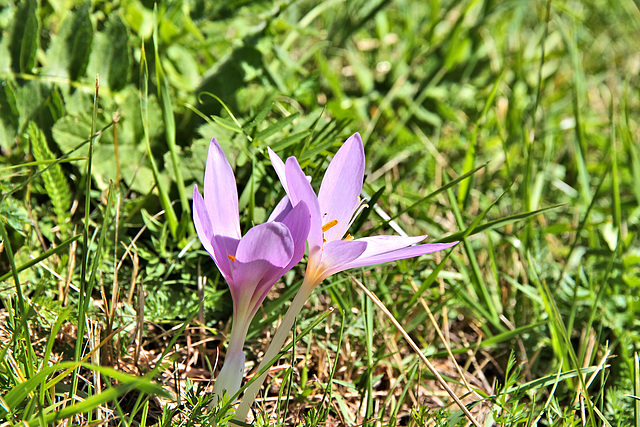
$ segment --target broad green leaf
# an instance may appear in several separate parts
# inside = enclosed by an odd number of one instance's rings
[[[109,60],[108,82],[111,90],[122,90],[128,81],[131,62],[130,51],[128,45],[128,41],[129,35],[126,27],[121,19],[118,15],[114,14],[109,19],[106,29],[107,36],[111,42],[111,53]]]
[[[44,72],[49,75],[60,77],[66,77],[72,80],[76,80],[84,76],[89,60],[94,33],[90,18],[91,2],[86,2],[73,12],[67,15],[62,24],[60,30],[52,39],[51,45],[47,51],[47,58],[48,62],[44,68]]]
[[[51,87],[47,84],[37,80],[33,80],[17,88],[16,93],[16,105],[19,112],[19,123],[18,132],[20,133],[26,126],[28,122],[34,118],[38,111],[45,103],[51,92]]]
[[[10,81],[5,81],[0,87],[0,146],[6,149],[12,145],[17,135],[19,124],[19,114],[14,83]],[[0,52],[0,58],[2,55]]]
[[[67,40],[67,51],[70,55],[69,73],[71,80],[77,80],[84,75],[89,58],[93,37],[93,29],[90,18],[91,2],[86,2],[77,10],[73,18],[72,25],[72,31]]]
[[[141,39],[148,39],[151,35],[153,31],[153,19],[152,12],[147,9],[141,2],[137,0],[129,1],[124,5],[124,19],[131,29],[136,32]]]
[[[0,191],[4,196],[0,202],[0,218],[8,224],[12,228],[24,236],[31,225],[31,221],[22,202],[10,196],[6,196],[9,186],[5,183],[0,183]],[[0,282],[10,277],[10,273],[4,275],[0,278]]]
[[[2,37],[0,40],[0,73],[4,73],[9,74],[11,73],[11,60],[10,45],[11,39],[8,37]],[[2,25],[0,23],[0,28]]]
[[[118,14],[111,14],[106,23],[104,30],[95,34],[94,45],[92,50],[87,72],[90,75],[100,74],[101,85],[105,85],[113,92],[122,90],[129,81],[130,76],[131,60],[130,49],[128,43],[129,38],[128,29]]]
[[[38,7],[37,0],[24,0],[18,7],[14,16],[14,20],[11,35],[10,49],[11,53],[12,69],[18,73],[30,73],[35,65],[38,46],[38,40],[40,31],[37,10]]]
[[[146,194],[154,187],[155,183],[152,172],[144,160],[145,148],[141,143],[144,134],[139,107],[139,96],[133,86],[128,86],[120,93],[123,97],[119,104],[113,104],[107,108],[111,111],[117,111],[118,121],[108,130],[102,133],[94,147],[94,157],[99,160],[94,162],[92,169],[92,174],[98,186],[102,189],[106,189],[110,179],[115,181],[118,176],[133,190],[141,194]],[[78,116],[67,116],[57,121],[52,130],[53,138],[62,152],[67,152],[73,149],[86,140],[90,132],[91,126],[91,117],[86,113]],[[161,114],[155,97],[151,96],[148,103],[148,113],[153,123],[161,123]],[[113,117],[102,113],[98,118],[97,128],[105,127]],[[164,130],[162,126],[155,126],[149,129],[153,138]],[[86,157],[88,148],[84,146],[73,157],[82,156]],[[159,179],[168,184],[170,178],[165,174],[161,174]],[[82,172],[84,169],[84,160],[76,163]],[[116,136],[118,156],[116,158]],[[113,127],[117,128],[114,133]]]

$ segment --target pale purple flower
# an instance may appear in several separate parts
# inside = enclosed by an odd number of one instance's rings
[[[290,203],[306,202],[311,214],[311,227],[308,238],[309,250],[309,258],[305,278],[313,287],[329,276],[343,270],[414,257],[453,247],[458,242],[416,245],[427,237],[426,235],[410,237],[382,235],[357,239],[345,234],[363,205],[360,196],[363,184],[365,164],[363,143],[359,134],[355,133],[340,148],[330,163],[325,173],[317,197],[295,156],[288,158],[285,164],[271,149],[269,152],[272,163],[287,193]]]
[[[234,174],[217,140],[213,138],[210,143],[205,170],[204,197],[200,195],[196,185],[193,191],[193,219],[199,239],[216,264],[229,286],[233,302],[233,321],[225,363],[216,381],[213,392],[220,396],[225,389],[230,396],[239,390],[244,368],[244,358],[243,347],[249,325],[260,305],[273,285],[303,257],[310,224],[310,214],[305,202],[287,203],[286,208],[278,210],[278,215],[268,222],[254,226],[245,235],[241,236],[236,184]]]

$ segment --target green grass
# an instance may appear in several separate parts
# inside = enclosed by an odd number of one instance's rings
[[[541,1],[398,1],[168,2],[112,1],[92,2],[0,1],[0,415],[3,425],[221,425],[229,419],[228,407],[210,410],[212,383],[224,358],[232,306],[227,286],[194,234],[189,198],[194,184],[202,185],[208,140],[215,135],[222,145],[237,175],[242,229],[264,221],[284,193],[268,160],[267,146],[284,156],[295,155],[316,186],[332,155],[353,131],[362,133],[368,164],[363,194],[372,200],[349,232],[355,236],[388,233],[429,234],[429,241],[462,241],[451,251],[339,274],[319,286],[297,320],[295,339],[274,366],[252,415],[257,425],[466,425],[471,422],[444,389],[438,375],[481,425],[640,425],[639,301],[640,295],[640,188],[638,52],[640,10],[632,0]],[[247,374],[251,374],[302,279],[304,261],[277,283],[254,320],[247,339]]]

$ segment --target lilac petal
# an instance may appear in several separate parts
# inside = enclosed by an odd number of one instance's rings
[[[342,269],[348,269],[378,264],[397,260],[411,258],[435,252],[449,248],[460,242],[452,242],[450,243],[425,244],[407,247],[366,257],[361,257],[351,262]]]
[[[325,239],[329,241],[341,239],[346,232],[353,214],[358,205],[364,177],[365,161],[363,144],[359,133],[355,133],[340,148],[330,163],[325,173],[319,192],[318,197],[322,218],[322,223],[325,224],[334,220],[338,220],[338,224],[325,232]]]
[[[212,242],[216,257],[216,264],[229,284],[232,277],[232,263],[228,255],[235,256],[240,240],[231,237],[215,235],[214,233]]]
[[[203,199],[198,190],[197,185],[194,185],[193,192],[193,218],[195,227],[200,241],[205,249],[210,255],[211,257],[215,259],[214,249],[212,245],[213,233],[210,220]]]
[[[322,261],[319,269],[321,272],[319,278],[320,281],[331,275],[343,270],[347,269],[350,263],[356,261],[363,254],[367,247],[367,243],[356,240],[352,241],[338,240],[326,243],[322,252]]]
[[[272,287],[282,276],[286,270],[282,267],[275,266],[267,261],[259,259],[247,262],[234,261],[233,282],[229,284],[234,306],[234,316],[241,316],[251,319],[256,313],[258,308]]]
[[[286,272],[290,269],[302,259],[305,251],[305,243],[309,233],[311,216],[308,207],[304,201],[301,201],[280,221],[289,228],[294,244],[294,252],[290,262],[285,268]]]
[[[289,214],[293,207],[288,196],[286,194],[277,205],[269,217],[268,222],[276,221],[278,222],[282,222],[282,219]]]
[[[358,241],[362,241],[367,243],[367,248],[360,258],[366,258],[388,252],[396,250],[417,244],[427,238],[427,235],[408,237],[393,235],[379,235],[375,236],[356,239]]]
[[[238,199],[235,178],[230,165],[227,160],[223,151],[215,137],[211,139],[206,163],[204,185],[204,199],[206,207],[211,223],[212,229],[216,235],[231,237],[237,239],[241,237],[238,209]]]
[[[249,230],[239,243],[233,265],[233,280],[229,283],[234,303],[235,312],[239,315],[247,315],[251,318],[275,282],[285,273],[294,253],[294,243],[288,227],[282,223],[272,222],[258,225]]]
[[[288,188],[285,170],[285,165],[281,158],[269,147],[267,147],[270,159],[278,177],[280,180],[286,193],[288,194]]]
[[[231,276],[231,268],[227,254],[235,255],[235,249],[237,245],[237,240],[233,239],[236,243],[223,244],[221,248],[219,243],[222,243],[214,236],[211,222],[205,204],[205,202],[200,194],[196,185],[193,192],[193,219],[198,236],[203,246],[212,258],[227,281]]]
[[[285,164],[289,195],[292,203],[295,204],[304,201],[311,215],[311,221],[308,239],[310,256],[321,250],[323,242],[321,217],[320,216],[320,209],[317,197],[310,184],[300,167],[295,157],[289,157]]]
[[[294,246],[291,234],[287,226],[278,222],[268,222],[252,227],[239,242],[235,256],[236,260],[242,262],[250,262],[254,260],[264,260],[275,266],[281,268],[287,265],[290,261],[294,251]]]

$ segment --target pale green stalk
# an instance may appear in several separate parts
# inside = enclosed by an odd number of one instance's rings
[[[305,275],[305,278],[291,305],[286,313],[269,346],[266,351],[264,356],[256,371],[259,372],[280,352],[293,326],[295,319],[310,296],[317,284],[314,279],[309,279],[309,275]],[[266,371],[248,386],[236,412],[235,419],[241,421],[245,420],[250,408],[269,371]]]

